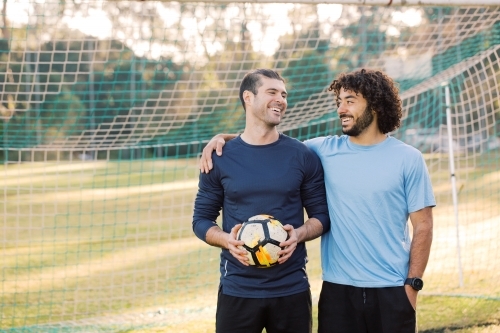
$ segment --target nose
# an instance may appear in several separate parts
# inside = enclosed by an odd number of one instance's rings
[[[285,106],[287,105],[287,101],[286,98],[280,95],[278,95],[275,100],[278,103],[282,105],[286,105]]]
[[[345,103],[339,102],[338,105],[337,112],[338,114],[342,114],[347,112],[347,109],[345,107]]]

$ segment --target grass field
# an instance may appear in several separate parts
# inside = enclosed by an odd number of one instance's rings
[[[100,327],[101,331],[126,332],[213,332],[215,297],[218,275],[218,251],[193,237],[191,226],[193,200],[196,192],[198,171],[196,159],[185,160],[63,163],[33,163],[5,166],[0,173],[0,182],[4,183],[0,210],[3,214],[0,254],[1,275],[0,330],[12,332],[42,332],[46,329],[77,331],[76,327]],[[457,229],[450,192],[449,175],[442,161],[428,160],[438,204],[434,211],[435,229],[431,258],[425,278],[426,287],[419,300],[418,320],[420,332],[500,332],[500,252],[498,241],[500,234],[500,174],[497,156],[486,156],[484,161],[464,161],[456,167],[460,191],[459,225]],[[313,295],[317,301],[320,286],[319,241],[308,243],[310,262],[308,266]],[[463,286],[459,285],[458,243],[461,251],[460,266],[463,276]],[[460,236],[457,244],[457,230]]]

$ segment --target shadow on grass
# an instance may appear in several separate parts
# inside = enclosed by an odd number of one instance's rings
[[[450,326],[439,328],[435,328],[423,330],[420,330],[417,332],[422,333],[449,333],[457,331],[462,331],[472,329],[477,329],[473,332],[478,332],[478,328],[480,332],[481,329],[486,329],[491,326],[498,325],[500,322],[485,322],[487,323],[483,323],[477,324],[479,323],[463,326]]]

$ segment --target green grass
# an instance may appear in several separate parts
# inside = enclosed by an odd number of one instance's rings
[[[37,163],[6,166],[0,174],[0,181],[4,184],[3,199],[0,203],[2,229],[0,253],[0,294],[0,328],[15,332],[37,325],[75,321],[97,317],[148,314],[163,309],[173,315],[156,324],[138,323],[127,327],[125,318],[122,332],[212,332],[216,289],[219,277],[218,266],[219,250],[208,246],[194,237],[191,228],[192,209],[198,175],[196,160],[186,160],[79,163],[67,164]],[[465,287],[456,288],[456,271],[445,261],[443,267],[426,274],[426,290],[444,296],[420,296],[418,316],[420,332],[444,332],[488,328],[498,322],[500,301],[481,298],[487,296],[500,297],[498,266],[499,262],[497,242],[486,243],[485,253],[490,255],[491,265],[480,265],[480,259],[488,257],[481,253],[465,267]],[[476,168],[457,172],[459,181],[463,183],[459,197],[461,205],[461,223],[466,227],[500,215],[500,179],[495,176],[499,169],[497,159],[477,163]],[[450,207],[449,171],[429,161],[438,202],[435,212],[437,230],[454,227]],[[315,240],[308,245],[310,261],[307,269],[313,285],[313,295],[318,296],[321,270],[319,264],[319,241]],[[452,294],[471,294],[479,297],[445,297]],[[486,236],[497,231],[488,229],[475,236]],[[437,254],[441,244],[435,241]]]
[[[500,318],[500,300],[490,300],[481,298],[459,297],[448,297],[424,296],[419,298],[418,313],[418,320],[420,332],[444,332],[448,329],[457,331],[490,326],[499,324]]]

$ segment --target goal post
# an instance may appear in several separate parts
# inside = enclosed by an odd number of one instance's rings
[[[474,302],[464,302],[457,311],[480,314],[450,322],[450,327],[486,322],[498,311],[500,266],[500,47],[500,7],[496,0],[466,1],[459,0],[273,1],[236,2],[232,1],[110,1],[8,0],[0,3],[3,25],[0,29],[0,185],[0,258],[2,270],[0,285],[0,329],[10,332],[110,332],[158,325],[167,327],[194,322],[213,322],[219,273],[219,251],[194,238],[191,225],[193,204],[198,184],[198,158],[204,145],[216,133],[240,133],[244,127],[244,113],[238,97],[239,82],[250,69],[265,67],[276,69],[287,79],[288,109],[279,130],[300,140],[342,133],[333,98],[327,86],[340,73],[366,67],[383,70],[398,82],[403,103],[402,127],[390,134],[423,152],[430,173],[438,205],[434,209],[434,238],[422,295],[455,296],[494,301],[479,311]],[[321,283],[319,240],[308,243],[309,262],[307,268],[315,303]],[[436,328],[426,319],[418,321],[422,329]]]

